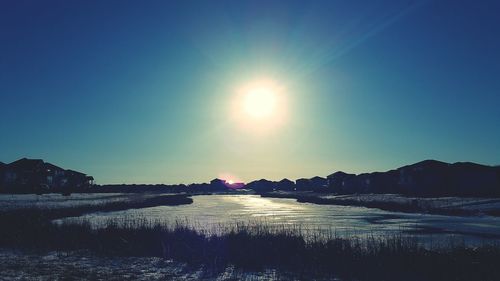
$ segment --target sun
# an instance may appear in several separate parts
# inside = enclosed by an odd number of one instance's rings
[[[245,112],[252,117],[257,118],[265,118],[271,116],[276,109],[276,92],[268,86],[264,85],[253,88],[248,89],[244,96],[243,105]]]
[[[232,119],[236,121],[236,125],[241,129],[258,133],[276,129],[285,123],[287,118],[288,108],[285,87],[281,84],[273,80],[267,79],[260,79],[245,84],[241,86],[236,90],[234,99],[231,105],[232,115]]]

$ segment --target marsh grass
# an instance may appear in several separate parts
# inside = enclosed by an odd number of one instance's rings
[[[206,230],[196,230],[196,225],[186,220],[180,220],[167,223],[142,218],[131,220],[108,220],[98,227],[85,220],[56,224],[51,222],[55,219],[75,215],[89,209],[29,209],[0,212],[0,247],[9,248],[21,248],[39,251],[68,251],[86,249],[99,255],[112,256],[147,256],[160,257],[202,266],[214,272],[221,272],[230,265],[245,270],[259,270],[271,268],[302,275],[308,280],[312,276],[337,276],[344,280],[500,280],[500,271],[498,264],[500,257],[500,245],[484,245],[480,247],[469,247],[462,241],[450,240],[447,245],[432,248],[424,247],[416,237],[399,234],[387,236],[339,236],[334,231],[324,232],[310,230],[307,236],[300,225],[273,225],[263,222],[236,222],[232,224],[217,224]]]

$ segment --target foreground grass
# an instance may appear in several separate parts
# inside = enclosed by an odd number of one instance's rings
[[[459,243],[436,249],[426,249],[414,238],[403,236],[355,238],[342,238],[331,235],[320,234],[307,239],[296,229],[284,228],[272,228],[264,224],[260,225],[236,224],[228,227],[216,235],[209,235],[195,230],[180,222],[169,225],[155,223],[145,219],[125,224],[110,220],[104,228],[95,229],[87,222],[56,225],[50,220],[77,213],[73,208],[52,210],[13,210],[0,213],[0,247],[17,248],[46,251],[66,251],[86,249],[101,255],[112,256],[128,256],[159,257],[196,265],[202,265],[215,272],[223,270],[230,265],[246,270],[261,270],[267,268],[274,268],[306,276],[337,276],[345,280],[500,280],[500,269],[497,264],[500,259],[500,246],[487,246],[471,248]]]

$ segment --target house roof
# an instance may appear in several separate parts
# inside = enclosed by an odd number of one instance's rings
[[[221,183],[223,184],[227,181],[217,178],[213,179],[210,181],[210,184],[221,184]]]
[[[68,169],[67,171],[66,169],[66,172],[74,175],[85,176],[86,176],[86,174],[72,170]]]
[[[23,158],[6,165],[9,166],[11,168],[17,169],[28,170],[34,170],[38,168],[45,163],[40,159],[31,159]]]
[[[351,175],[342,171],[338,171],[336,172],[335,172],[327,176],[327,178],[340,177],[338,176],[342,177],[347,175]]]
[[[47,169],[56,170],[64,170],[64,169],[53,164],[47,162],[43,163],[45,164],[45,168]]]
[[[286,183],[290,184],[289,183],[293,184],[295,183],[287,178],[283,178],[285,179],[280,180],[278,183],[282,184]]]
[[[450,164],[445,162],[434,160],[423,160],[425,161],[418,162],[410,165],[404,166],[398,169],[411,168],[423,168],[427,169],[438,168],[443,168],[448,167],[451,165]]]

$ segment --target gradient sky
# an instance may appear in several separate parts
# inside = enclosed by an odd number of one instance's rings
[[[93,175],[98,183],[180,183],[205,182],[220,175],[231,175],[239,180],[295,178],[327,174],[339,170],[351,172],[383,171],[426,159],[436,159],[449,162],[470,161],[493,165],[500,163],[500,1],[183,1],[39,1],[5,0],[0,2],[0,162],[10,162],[22,157],[36,158]],[[285,86],[288,117],[286,122],[264,133],[240,127],[230,120],[236,88],[257,79],[271,79]]]

